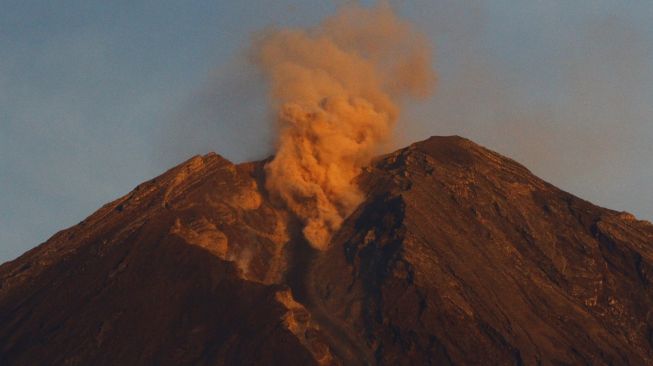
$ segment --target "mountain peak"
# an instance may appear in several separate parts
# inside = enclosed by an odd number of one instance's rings
[[[653,226],[628,214],[601,208],[560,190],[533,175],[524,166],[459,136],[430,138],[376,159],[357,179],[366,199],[345,221],[325,252],[314,251],[301,234],[301,223],[289,211],[270,199],[264,188],[263,162],[235,164],[214,153],[193,157],[103,207],[76,226],[55,234],[51,239],[17,259],[0,266],[0,364],[348,364],[475,364],[484,363],[647,364],[653,362]]]

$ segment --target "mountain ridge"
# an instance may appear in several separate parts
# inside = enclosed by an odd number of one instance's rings
[[[264,188],[263,161],[234,164],[215,153],[193,157],[103,207],[77,225],[61,231],[40,246],[0,266],[0,346],[2,364],[32,364],[47,360],[62,364],[109,363],[214,364],[385,364],[410,363],[473,364],[489,360],[497,364],[545,363],[644,364],[653,362],[653,225],[628,214],[598,207],[544,182],[520,164],[458,136],[430,138],[376,159],[357,179],[367,198],[335,234],[328,251],[316,252],[301,237],[301,223],[276,202],[271,202]],[[125,342],[139,340],[140,348]]]

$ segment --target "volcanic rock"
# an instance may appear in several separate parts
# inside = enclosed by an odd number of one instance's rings
[[[653,365],[653,225],[627,214],[598,207],[542,181],[516,162],[459,137],[433,137],[377,159],[357,179],[367,197],[333,237],[328,251],[317,252],[301,237],[301,223],[279,203],[270,199],[264,189],[263,161],[236,165],[215,154],[194,157],[103,207],[78,225],[62,231],[16,260],[0,265],[0,365],[183,365],[253,365],[538,364]]]

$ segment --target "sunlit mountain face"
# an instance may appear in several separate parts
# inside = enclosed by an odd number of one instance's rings
[[[0,267],[0,360],[3,365],[65,364],[285,364],[537,364],[647,364],[652,362],[652,321],[653,225],[629,214],[602,208],[562,191],[531,174],[524,166],[460,137],[434,137],[375,159],[355,178],[363,199],[322,248],[315,248],[304,236],[302,219],[266,191],[265,166],[270,160],[235,165],[216,154],[194,157],[106,205],[74,227],[59,232],[41,246]]]

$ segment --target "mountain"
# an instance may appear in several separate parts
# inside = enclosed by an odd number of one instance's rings
[[[266,365],[446,364],[653,365],[653,225],[627,214],[598,207],[542,181],[516,162],[459,137],[433,137],[377,159],[357,179],[367,198],[334,235],[329,250],[317,252],[302,239],[300,223],[289,212],[270,200],[264,189],[263,161],[235,165],[216,154],[194,157],[103,207],[76,226],[57,233],[51,239],[17,259],[0,266],[0,365],[174,365],[255,364]]]

